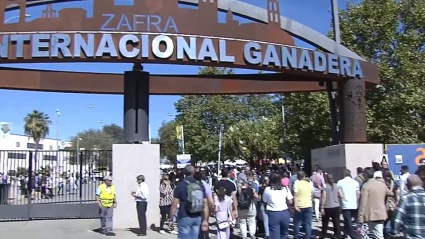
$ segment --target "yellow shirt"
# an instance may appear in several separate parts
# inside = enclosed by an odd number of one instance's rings
[[[307,208],[312,207],[312,194],[313,188],[310,182],[308,182],[304,180],[299,180],[294,186],[294,190],[295,196],[296,194],[298,208]]]

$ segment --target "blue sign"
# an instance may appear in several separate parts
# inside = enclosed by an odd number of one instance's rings
[[[425,144],[410,144],[406,145],[386,145],[386,152],[389,158],[389,169],[391,169],[394,174],[396,182],[398,182],[400,174],[401,168],[403,165],[407,165],[411,174],[415,172],[418,166],[425,163]],[[401,163],[400,158],[402,161]]]

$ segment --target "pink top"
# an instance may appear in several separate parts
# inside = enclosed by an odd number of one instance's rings
[[[281,180],[283,186],[288,186],[289,184],[290,179],[288,178],[282,178],[282,182]]]
[[[316,198],[320,198],[321,196],[321,191],[325,183],[323,175],[319,174],[316,172],[314,172],[312,176],[310,178],[313,184],[315,191],[315,196]]]

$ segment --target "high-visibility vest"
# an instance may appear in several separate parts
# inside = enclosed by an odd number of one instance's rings
[[[108,208],[112,207],[114,203],[115,194],[114,191],[114,187],[112,184],[109,188],[109,193],[105,184],[100,184],[102,185],[99,185],[101,192],[99,196],[99,200],[100,200],[102,206]]]

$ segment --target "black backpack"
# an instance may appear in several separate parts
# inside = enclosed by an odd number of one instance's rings
[[[238,208],[241,210],[247,210],[251,207],[252,203],[252,198],[248,192],[248,190],[253,190],[249,188],[244,188],[246,189],[242,189],[240,193],[238,195]]]

